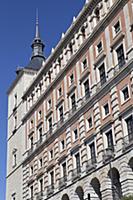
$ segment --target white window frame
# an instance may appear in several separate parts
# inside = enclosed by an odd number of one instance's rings
[[[74,128],[72,131],[72,136],[73,142],[77,141],[79,138],[79,132],[78,128]],[[74,131],[77,130],[77,134],[78,136],[75,140],[75,135]]]
[[[95,149],[95,153],[97,158],[97,148],[96,137],[92,138],[87,144],[87,157],[89,161],[91,158],[91,153],[90,146],[94,141]]]
[[[125,85],[120,91],[120,95],[121,105],[122,105],[128,101],[131,97],[129,84]],[[128,88],[128,92],[129,96],[126,100],[124,100],[124,96],[123,91],[125,89]]]
[[[111,111],[110,106],[110,102],[108,100],[105,104],[104,102],[104,106],[103,104],[101,109],[102,111],[102,118],[104,119],[110,115]],[[108,103],[109,113],[107,114],[105,114],[105,107],[104,109],[105,105],[107,105]]]
[[[104,149],[107,149],[108,147],[107,134],[109,131],[112,131],[113,144],[115,147],[116,142],[115,141],[115,135],[114,130],[112,126],[109,126],[111,127],[106,130],[102,132],[104,133],[102,134],[103,136],[103,141]]]
[[[121,32],[122,28],[120,17],[113,25],[112,27],[113,37],[114,38]],[[115,25],[119,22],[120,26],[120,29],[118,33],[115,33]]]

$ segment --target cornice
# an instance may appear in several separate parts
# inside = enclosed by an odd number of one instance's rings
[[[25,121],[30,114],[32,114],[38,105],[40,103],[45,99],[51,90],[52,89],[58,84],[63,75],[65,75],[68,70],[75,64],[80,56],[83,55],[85,51],[89,48],[96,37],[98,37],[98,36],[112,20],[113,15],[114,17],[114,11],[115,13],[125,5],[128,0],[122,1],[124,0],[118,0],[112,7],[109,12],[104,19],[100,22],[99,23],[94,29],[92,33],[81,46],[79,50],[73,55],[66,65],[59,73],[53,82],[49,85],[45,91],[40,97],[37,101],[30,109],[25,115],[22,121]],[[30,90],[31,86],[26,92],[23,97],[24,100],[26,96]],[[44,68],[38,73],[40,74],[43,72]],[[47,61],[46,65],[48,64],[49,66],[49,61]],[[33,82],[32,85],[32,87],[34,83],[35,85],[35,82]],[[34,80],[37,81],[37,79]]]
[[[97,102],[107,94],[109,93],[112,87],[113,87],[126,77],[133,69],[132,70],[133,60],[132,58],[125,66],[125,67],[120,70],[120,72],[107,82],[104,86],[100,88],[98,92],[89,98],[84,105],[83,105],[76,111],[74,115],[73,115],[65,121],[63,125],[58,129],[55,130],[55,131],[51,137],[44,141],[41,146],[36,149],[35,150],[33,154],[25,159],[23,162],[24,165],[36,155],[43,149],[47,146],[53,141],[57,138],[58,138],[61,133],[66,129],[71,126],[71,124],[77,121],[78,119],[79,118]]]

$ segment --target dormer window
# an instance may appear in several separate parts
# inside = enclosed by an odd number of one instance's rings
[[[119,33],[120,31],[120,21],[119,21],[114,25],[114,29],[115,35]]]

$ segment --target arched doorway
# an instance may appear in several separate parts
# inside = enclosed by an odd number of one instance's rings
[[[99,180],[97,178],[93,178],[91,182],[91,184],[95,192],[99,199],[100,200],[102,199],[101,188],[101,186]]]
[[[115,168],[111,168],[113,169],[110,169],[108,174],[110,179],[111,179],[112,187],[112,194],[115,200],[120,200],[122,197],[122,192],[120,180],[120,175],[117,169]]]
[[[61,200],[69,200],[69,196],[66,194],[63,195]]]
[[[84,200],[84,192],[82,187],[80,186],[78,186],[75,191],[78,196],[80,200]]]

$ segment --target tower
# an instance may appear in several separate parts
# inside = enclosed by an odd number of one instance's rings
[[[41,67],[45,59],[44,54],[43,56],[44,45],[40,37],[39,28],[38,18],[38,14],[37,13],[36,20],[36,28],[35,37],[32,44],[32,56],[28,65],[22,68],[18,68],[16,72],[16,78],[11,85],[8,91],[8,125],[7,152],[7,183],[6,200],[14,200],[18,199],[21,200],[22,198],[22,193],[23,175],[22,177],[23,172],[22,165],[25,155],[24,156],[25,142],[25,128],[22,122],[22,119],[24,115],[26,109],[26,105],[23,103],[22,96],[23,94],[26,90],[32,80],[37,73],[37,72]]]

